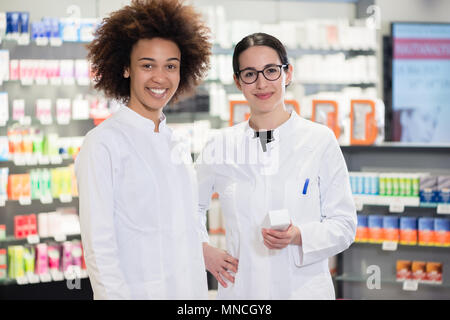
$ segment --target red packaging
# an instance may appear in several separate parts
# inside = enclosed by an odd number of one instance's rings
[[[422,281],[426,280],[427,276],[426,266],[426,262],[422,261],[414,261],[413,260],[411,270],[412,268],[412,279],[417,280],[422,282]]]
[[[397,261],[396,270],[396,277],[397,281],[401,281],[405,280],[413,278],[412,277],[412,263],[411,261],[403,260],[399,260]]]
[[[428,282],[442,284],[442,275],[443,267],[442,263],[434,262],[427,262],[426,267],[427,276],[426,278]]]

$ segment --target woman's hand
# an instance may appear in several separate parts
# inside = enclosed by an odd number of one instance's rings
[[[290,224],[286,230],[282,231],[272,229],[268,229],[262,228],[262,234],[265,246],[270,249],[282,249],[286,247],[290,244],[301,245],[302,241],[301,240],[301,234],[299,228]]]
[[[238,260],[227,253],[223,250],[211,246],[207,243],[203,243],[203,251],[205,262],[206,269],[213,275],[222,286],[226,288],[227,285],[223,278],[225,278],[234,284],[235,279],[233,275],[230,274],[230,271],[236,273],[238,269]]]

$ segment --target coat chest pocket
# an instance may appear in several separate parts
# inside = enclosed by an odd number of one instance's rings
[[[315,221],[320,221],[321,214],[320,209],[320,201],[319,178],[318,176],[308,175],[301,174],[289,179],[288,178],[285,184],[285,204],[289,211],[293,223],[303,223]]]

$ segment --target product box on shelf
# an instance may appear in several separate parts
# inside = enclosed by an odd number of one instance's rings
[[[427,276],[426,266],[426,262],[422,261],[413,261],[411,266],[412,278],[412,279],[417,280],[421,282],[425,280],[426,280]]]
[[[420,202],[425,203],[436,203],[438,200],[438,176],[422,175],[420,178]]]
[[[6,249],[0,248],[0,266],[5,265],[7,265],[7,256]]]
[[[437,184],[438,194],[437,198],[437,202],[450,204],[450,176],[438,176]]]
[[[369,238],[368,220],[368,216],[366,215],[357,215],[357,227],[355,239],[356,242],[368,242]]]
[[[427,282],[435,283],[438,284],[442,284],[443,278],[442,279],[443,269],[443,264],[439,262],[427,262],[426,267],[427,276],[426,277]]]
[[[5,240],[6,238],[6,225],[0,225],[0,241]]]
[[[399,241],[399,217],[395,216],[383,216],[384,241],[397,242]]]
[[[369,242],[372,243],[382,243],[383,241],[384,236],[383,223],[383,217],[378,215],[369,215],[368,219],[369,237]]]
[[[400,220],[400,244],[407,245],[417,245],[417,218],[413,217],[401,217]]]
[[[18,215],[14,216],[14,232],[15,238],[19,239],[24,238],[31,235],[37,235],[37,222],[36,215],[34,214],[31,214],[27,215]]]
[[[21,198],[22,197],[29,198],[31,197],[30,190],[30,175],[28,174],[12,174],[14,175],[9,175],[8,182],[8,198],[12,200],[20,200]]]
[[[402,281],[407,280],[412,278],[412,262],[407,260],[397,260],[396,267],[396,280],[398,281]]]
[[[450,219],[446,218],[435,218],[434,221],[434,234],[435,245],[438,246],[450,247]]]
[[[434,219],[435,218],[422,217],[418,219],[418,244],[422,246],[431,246],[435,245]]]

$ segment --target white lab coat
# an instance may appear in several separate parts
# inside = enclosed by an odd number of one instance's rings
[[[335,293],[328,266],[328,258],[348,248],[354,240],[356,229],[356,212],[350,188],[347,168],[339,146],[333,132],[325,126],[303,119],[293,112],[288,120],[274,131],[275,140],[267,145],[267,152],[263,152],[258,138],[254,138],[254,132],[246,122],[225,129],[208,142],[196,162],[196,167],[199,186],[199,204],[200,228],[204,242],[209,240],[205,226],[205,213],[209,206],[212,192],[218,192],[225,223],[227,252],[239,259],[238,271],[235,276],[235,284],[229,283],[226,289],[219,284],[217,299],[335,299]],[[302,246],[292,245],[280,250],[270,250],[263,243],[261,228],[268,227],[267,220],[268,210],[287,209],[293,224],[301,230]],[[304,195],[305,180],[310,179]]]
[[[87,268],[95,299],[207,299],[207,282],[201,242],[197,229],[197,185],[193,165],[185,162],[191,155],[182,151],[184,145],[175,139],[171,129],[167,127],[165,117],[159,125],[160,133],[155,133],[153,121],[146,119],[124,105],[112,116],[87,134],[76,161],[76,172],[79,190],[81,234]]]

